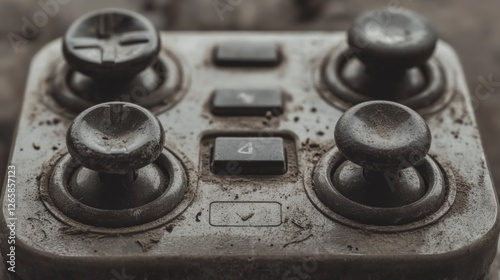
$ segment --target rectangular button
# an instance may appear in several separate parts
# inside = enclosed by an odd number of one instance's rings
[[[282,213],[281,204],[277,202],[248,202],[244,201],[240,202],[227,202],[214,202],[210,204],[210,214],[209,221],[212,226],[241,227],[262,227],[279,226],[282,222]]]
[[[237,116],[265,116],[267,112],[271,112],[271,114],[276,116],[283,113],[283,103],[282,92],[279,90],[270,89],[262,90],[235,90],[221,89],[215,91],[212,106],[212,113],[216,115]]]
[[[287,169],[286,158],[283,139],[278,137],[250,137],[246,138],[234,137],[219,137],[215,139],[211,165],[212,172],[219,175],[278,175],[286,173]]]
[[[280,62],[280,54],[277,46],[275,43],[265,42],[227,42],[219,44],[216,48],[214,60],[216,65],[226,67],[270,67],[278,65]]]

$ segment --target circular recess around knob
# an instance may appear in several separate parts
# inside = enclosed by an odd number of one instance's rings
[[[154,25],[146,18],[135,12],[115,8],[111,9],[104,9],[91,13],[79,18],[71,25],[63,38],[63,52],[66,59],[71,66],[78,71],[98,80],[126,80],[136,75],[150,65],[157,59],[160,49],[160,37]]]
[[[326,99],[339,98],[344,102],[355,104],[372,100],[383,100],[394,101],[408,106],[412,108],[422,108],[430,105],[441,97],[445,91],[445,77],[442,69],[437,59],[432,57],[437,46],[438,38],[436,31],[426,19],[411,11],[404,9],[396,9],[392,10],[383,9],[366,12],[357,17],[347,32],[347,48],[336,47],[326,59],[323,68],[323,80],[333,96]]]
[[[164,147],[164,130],[158,119],[147,110],[137,105],[124,102],[110,102],[93,106],[78,115],[68,129],[66,140],[69,153],[56,164],[49,182],[49,193],[56,206],[68,217],[83,223],[101,227],[129,227],[151,222],[171,212],[181,201],[186,190],[187,179],[181,163],[169,152]]]
[[[394,102],[384,101],[372,101],[359,104],[346,111],[336,124],[335,131],[336,147],[326,154],[316,168],[314,177],[315,189],[319,199],[332,210],[349,219],[368,224],[379,225],[398,225],[416,221],[437,211],[443,203],[445,195],[445,181],[439,167],[427,154],[431,144],[430,130],[421,116],[408,107]]]
[[[108,8],[89,13],[77,19],[68,29],[63,37],[62,48],[65,60],[59,59],[51,80],[53,85],[51,95],[54,99],[55,103],[49,101],[48,106],[54,106],[57,112],[63,112],[74,117],[74,113],[79,113],[97,104],[112,101],[125,101],[156,110],[169,107],[180,99],[178,95],[183,94],[182,87],[185,75],[180,58],[167,47],[162,49],[160,35],[154,25],[146,18],[134,12],[120,9]],[[60,110],[59,105],[65,110]]]

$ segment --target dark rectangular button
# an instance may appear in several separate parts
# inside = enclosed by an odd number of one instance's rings
[[[275,43],[259,42],[260,43],[252,42],[227,42],[219,44],[216,48],[214,60],[216,65],[226,67],[270,67],[278,65],[280,62],[280,54],[277,46]]]
[[[264,90],[258,90],[254,89],[250,90],[235,90],[221,89],[215,91],[212,104],[212,113],[216,115],[237,116],[265,116],[267,112],[271,112],[272,115],[276,116],[283,113],[283,103],[282,92],[279,90],[268,89]]]
[[[219,175],[278,175],[286,173],[287,169],[286,158],[283,139],[278,137],[217,137],[215,141],[212,157],[211,166],[212,172]]]

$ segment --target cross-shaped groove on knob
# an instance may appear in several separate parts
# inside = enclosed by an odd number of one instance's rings
[[[157,59],[160,49],[160,38],[158,32],[152,23],[144,17],[134,12],[120,9],[103,9],[96,12],[90,13],[78,19],[71,25],[63,38],[63,53],[67,61],[74,69],[95,79],[128,79],[139,73],[150,65]]]

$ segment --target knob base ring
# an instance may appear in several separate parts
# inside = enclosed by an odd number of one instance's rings
[[[348,226],[382,232],[396,232],[414,229],[433,223],[445,214],[450,208],[455,198],[456,190],[454,178],[450,172],[446,171],[435,161],[428,156],[424,159],[423,163],[416,168],[426,180],[430,183],[426,194],[420,200],[402,207],[386,208],[371,207],[360,204],[346,198],[333,186],[331,178],[332,172],[346,160],[339,150],[335,146],[319,161],[315,168],[310,182],[306,182],[305,186],[309,198],[313,203],[323,214],[332,219]]]
[[[174,55],[166,51],[162,51],[159,56],[157,61],[152,67],[151,71],[155,71],[159,68],[162,74],[166,74],[166,77],[156,77],[162,79],[154,90],[149,91],[144,87],[133,87],[137,89],[133,93],[132,90],[115,101],[124,101],[133,103],[150,109],[158,105],[166,104],[170,100],[177,102],[177,95],[182,93],[181,88],[183,76],[181,72],[181,68]],[[67,108],[75,115],[95,105],[100,102],[94,102],[85,98],[73,89],[70,83],[75,70],[71,69],[69,65],[64,61],[60,61],[54,72],[52,84],[52,89],[50,95],[57,105]]]
[[[164,193],[150,203],[132,209],[114,210],[98,209],[84,204],[71,195],[68,189],[69,179],[80,166],[68,153],[59,158],[52,171],[47,174],[51,178],[46,178],[46,184],[41,184],[41,192],[45,194],[46,203],[55,208],[64,217],[86,225],[103,228],[122,228],[140,226],[157,220],[167,215],[175,209],[180,204],[183,199],[188,187],[187,178],[185,171],[178,159],[165,148],[162,153],[154,163],[160,167],[166,174],[168,184]]]
[[[325,86],[329,92],[325,94],[333,95],[343,101],[351,105],[373,100],[371,97],[362,94],[354,91],[345,84],[339,73],[353,56],[345,44],[342,44],[334,49],[324,60],[321,71],[321,78]],[[440,100],[443,95],[446,94],[446,79],[442,69],[438,62],[435,58],[431,58],[427,63],[420,68],[427,79],[427,84],[425,88],[415,95],[398,102],[414,109],[420,109],[432,105]]]

